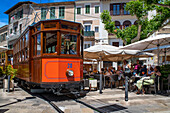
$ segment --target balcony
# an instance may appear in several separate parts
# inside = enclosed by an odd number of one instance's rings
[[[95,32],[93,31],[84,31],[84,36],[91,37],[91,36],[95,36]]]
[[[94,41],[95,39],[95,32],[93,31],[84,31],[84,37],[85,41]]]

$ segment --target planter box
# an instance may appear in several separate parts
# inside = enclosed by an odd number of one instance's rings
[[[94,80],[89,80],[90,91],[92,89],[98,90],[97,89],[97,80],[96,79]]]
[[[4,86],[3,87],[5,91],[8,90],[8,79],[4,79],[3,84]],[[14,88],[14,80],[11,80],[10,83],[10,90],[13,90]]]
[[[84,79],[84,89],[86,90],[90,90],[95,89],[96,91],[98,87],[97,86],[97,79],[91,80],[86,79],[85,81]]]

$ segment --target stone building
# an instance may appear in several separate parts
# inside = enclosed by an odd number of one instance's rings
[[[8,25],[4,25],[6,26],[2,26],[0,29],[0,46],[7,47],[7,35],[8,29]]]
[[[5,14],[8,14],[9,18],[8,33],[8,47],[11,48],[13,47],[13,44],[15,41],[19,36],[25,29],[29,25],[33,24],[38,21],[43,20],[50,19],[54,19],[58,18],[67,20],[74,21],[75,19],[74,12],[75,2],[66,2],[48,3],[40,3],[40,4],[28,1],[26,2],[20,2],[15,5],[6,11]]]

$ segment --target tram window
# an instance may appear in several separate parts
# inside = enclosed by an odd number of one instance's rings
[[[41,34],[38,34],[37,37],[37,55],[40,55],[41,53]]]
[[[24,52],[22,50],[22,61],[24,61]]]
[[[39,31],[41,30],[41,26],[39,25],[36,27],[38,32]]]
[[[19,62],[19,52],[17,55],[17,62]]]
[[[77,48],[76,50],[77,42],[77,35],[63,34],[61,34],[62,41],[61,46],[61,54],[77,54],[77,50],[76,52]]]
[[[29,32],[27,32],[25,36],[26,38],[26,45],[28,45],[28,40]]]
[[[36,53],[36,37],[33,37],[33,54],[35,57]]]
[[[22,47],[23,49],[25,44],[24,43],[25,37],[23,37],[22,40]]]
[[[45,49],[44,53],[57,53],[57,32],[52,32],[54,33],[44,33],[44,43],[43,46],[44,44],[43,49],[44,51]]]
[[[25,48],[25,60],[27,60],[28,56],[27,57],[28,53],[27,48]]]
[[[21,62],[21,51],[19,54],[19,62]]]
[[[22,40],[20,38],[20,51],[22,47]]]

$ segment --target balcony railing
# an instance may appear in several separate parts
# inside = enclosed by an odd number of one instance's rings
[[[95,32],[93,31],[84,31],[84,36],[91,37],[91,36],[95,36]]]

